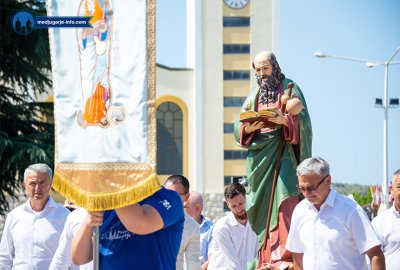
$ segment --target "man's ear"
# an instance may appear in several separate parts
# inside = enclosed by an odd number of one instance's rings
[[[326,180],[329,185],[330,187],[331,185],[331,176],[329,175]]]
[[[190,192],[188,192],[184,197],[184,202],[187,202],[189,200],[190,196]]]

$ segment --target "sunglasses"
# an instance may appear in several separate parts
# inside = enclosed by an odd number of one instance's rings
[[[329,175],[327,175],[315,186],[306,187],[302,187],[298,185],[295,186],[300,190],[300,191],[304,193],[304,192],[308,191],[309,192],[313,192],[317,190],[318,188]]]

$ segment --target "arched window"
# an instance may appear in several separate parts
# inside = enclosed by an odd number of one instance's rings
[[[182,150],[183,146],[183,117],[181,108],[176,104],[172,102],[164,102],[158,106],[156,115],[157,123],[157,174],[183,174],[182,158],[183,156]]]

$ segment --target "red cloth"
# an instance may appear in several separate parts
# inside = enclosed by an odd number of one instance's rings
[[[292,253],[285,248],[286,243],[290,226],[291,218],[293,212],[295,207],[299,201],[299,197],[297,196],[295,197],[290,197],[283,201],[280,206],[279,210],[278,219],[279,219],[278,226],[275,230],[270,232],[265,251],[263,246],[259,251],[259,264],[257,269],[261,268],[266,263],[270,263],[270,265],[281,269],[285,269],[293,263]]]

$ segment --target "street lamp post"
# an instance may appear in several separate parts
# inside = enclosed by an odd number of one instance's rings
[[[397,98],[389,100],[388,95],[388,71],[389,65],[400,64],[400,61],[392,61],[393,59],[400,50],[400,47],[398,47],[387,61],[384,62],[364,59],[360,59],[331,55],[326,54],[320,51],[315,52],[315,57],[320,58],[332,58],[342,60],[360,62],[364,63],[366,67],[371,68],[379,65],[384,66],[384,94],[383,101],[380,99],[376,99],[375,103],[378,108],[383,108],[384,112],[384,122],[383,129],[384,133],[383,138],[383,168],[382,191],[382,202],[386,210],[389,206],[389,184],[390,182],[388,176],[388,109],[391,108],[398,107],[399,103],[399,99]]]

